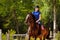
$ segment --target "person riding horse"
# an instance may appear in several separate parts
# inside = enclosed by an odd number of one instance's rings
[[[28,14],[25,21],[26,21],[29,26],[28,30],[29,40],[30,40],[31,35],[32,36],[36,38],[34,39],[36,40],[37,36],[38,37],[42,40],[42,37],[46,38],[47,34],[48,36],[48,31],[45,27],[43,31],[41,28],[41,22],[40,24],[41,17],[41,13],[39,11],[39,6],[35,6],[35,8],[34,12],[28,13]],[[43,25],[43,27],[44,27],[44,26]]]
[[[33,12],[28,13],[27,17],[28,16],[26,19],[26,22],[29,28],[28,32],[29,30],[28,35],[28,40],[30,40],[31,35],[34,39],[35,38],[35,40],[36,40],[36,38],[40,38],[38,39],[42,40],[43,37],[45,39],[47,36],[49,32],[48,29],[43,26],[45,28],[43,29],[41,28],[37,22],[36,24],[36,20],[35,17],[32,13]]]
[[[41,21],[40,23],[41,17],[41,12],[39,10],[39,6],[35,6],[34,9],[35,10],[31,13],[35,16],[36,22],[36,24],[37,22],[40,27],[41,25]],[[28,28],[28,34],[30,29],[31,28]],[[28,16],[27,15],[27,17],[28,17]]]

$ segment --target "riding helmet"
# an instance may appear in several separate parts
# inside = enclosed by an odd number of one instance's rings
[[[39,6],[35,6],[35,8],[39,8]]]

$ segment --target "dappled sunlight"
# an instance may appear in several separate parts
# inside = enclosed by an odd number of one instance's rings
[[[30,40],[34,40],[33,36],[32,38],[31,36]]]
[[[38,40],[40,40],[40,38],[35,39]]]
[[[31,37],[30,38],[31,39],[29,40],[34,40],[35,38]],[[25,37],[25,40],[28,40],[29,38],[28,37]],[[36,38],[37,39],[35,40],[40,40],[40,38]]]

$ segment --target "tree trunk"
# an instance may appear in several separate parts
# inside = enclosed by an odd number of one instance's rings
[[[56,31],[56,0],[53,0],[53,14],[54,12],[53,16],[54,14],[53,25],[53,36],[55,39]]]
[[[2,40],[2,30],[0,28],[0,40]]]
[[[13,9],[13,12],[15,23],[17,33],[19,34],[19,25],[16,15],[16,11],[17,10]]]
[[[14,7],[13,12],[13,13],[15,21],[16,28],[17,34],[19,34],[19,25],[16,15],[16,11]],[[20,40],[20,37],[18,36],[17,39]]]

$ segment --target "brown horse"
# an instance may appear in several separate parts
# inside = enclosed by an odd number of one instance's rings
[[[43,24],[41,27],[41,33],[38,37],[41,39],[39,40],[45,40],[47,37],[49,33],[49,29],[44,27],[44,26]],[[44,28],[43,30],[42,27],[43,25]]]
[[[43,37],[45,39],[47,36],[49,31],[48,30],[48,29],[43,26],[44,28],[45,29],[40,28],[42,27],[37,24],[39,23],[36,23],[36,21],[35,16],[31,13],[29,13],[26,18],[26,22],[29,26],[30,30],[29,31],[29,40],[30,40],[31,35],[34,39],[35,37],[35,40],[36,40],[37,37],[41,39],[39,40],[42,40]]]

